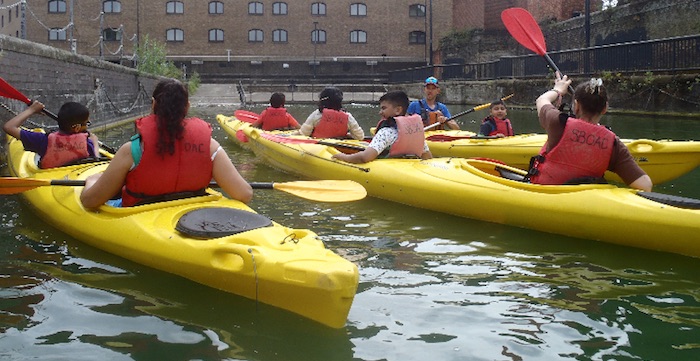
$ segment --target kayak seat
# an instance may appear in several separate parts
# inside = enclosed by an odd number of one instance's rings
[[[497,165],[496,169],[499,173],[501,177],[507,179],[522,182],[527,182],[526,176],[512,171],[505,168],[499,167]]]
[[[247,211],[232,208],[220,207],[209,207],[190,211],[181,216],[176,225],[176,230],[184,234],[195,238],[208,239],[228,236],[239,233],[259,228],[272,226],[272,221],[268,218],[259,214]]]

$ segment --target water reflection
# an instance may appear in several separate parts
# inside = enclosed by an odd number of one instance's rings
[[[17,197],[3,196],[0,215],[1,282],[0,295],[0,359],[61,359],[210,360],[233,359],[262,360],[494,360],[602,359],[695,360],[700,346],[700,276],[697,272],[697,259],[475,221],[370,198],[355,202],[327,204],[300,199],[284,192],[258,190],[251,206],[260,213],[290,227],[314,229],[328,247],[359,265],[361,282],[345,329],[330,330],[292,314],[225,293],[115,257],[78,242],[34,218],[30,210],[20,206]],[[224,138],[215,125],[215,134],[246,179],[258,181],[292,181],[298,178],[276,171]],[[699,196],[698,170],[661,189]],[[122,144],[131,132],[112,130],[101,139],[112,144]],[[663,120],[630,119],[630,135]],[[369,107],[364,117],[360,108],[351,110],[360,119],[373,119],[377,112]],[[220,108],[211,108],[200,115],[211,121]],[[306,108],[294,116],[303,121]]]

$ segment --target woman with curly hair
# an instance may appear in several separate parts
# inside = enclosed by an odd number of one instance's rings
[[[252,188],[239,174],[228,155],[211,136],[212,130],[210,124],[198,118],[186,118],[189,108],[188,92],[186,86],[174,79],[168,79],[157,83],[152,96],[152,114],[135,121],[137,133],[131,140],[120,147],[104,173],[93,175],[87,178],[85,187],[81,194],[81,201],[86,208],[96,208],[108,201],[110,205],[124,207],[203,194],[212,179],[231,197],[246,203],[252,199]],[[121,194],[121,200],[109,200],[116,194]]]

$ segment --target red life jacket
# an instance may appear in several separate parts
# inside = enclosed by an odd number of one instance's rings
[[[533,164],[532,174],[530,178],[532,183],[543,184],[563,184],[573,179],[588,177],[594,177],[598,178],[603,176],[608,167],[616,138],[615,134],[603,126],[593,124],[579,119],[569,118],[565,126],[563,135],[558,144],[548,152],[546,150],[547,144],[546,142]]]
[[[424,127],[426,127],[436,123],[438,123],[437,117],[440,115],[437,111],[431,111],[426,102],[419,100],[419,103],[421,107],[421,116]],[[446,130],[444,124],[434,126],[430,128],[431,131],[436,130]],[[436,103],[436,108],[439,109],[439,105],[438,107]]]
[[[400,116],[394,117],[397,126],[398,134],[397,140],[390,146],[389,157],[397,157],[407,155],[415,155],[419,157],[421,156],[424,150],[424,145],[425,139],[422,118],[417,114],[407,116]]]
[[[87,142],[89,135],[85,132],[68,134],[57,131],[49,134],[46,154],[42,157],[40,162],[41,168],[51,168],[64,165],[73,161],[89,157],[88,142]]]
[[[323,109],[321,119],[312,132],[311,136],[315,138],[342,138],[347,136],[349,116],[346,112],[330,109]]]
[[[485,118],[484,122],[493,121],[497,129],[486,135],[490,136],[494,136],[500,133],[506,136],[514,136],[513,131],[511,123],[509,119],[498,119],[494,117],[490,117],[486,119]]]
[[[262,129],[266,131],[284,129],[289,127],[289,122],[287,116],[287,112],[286,108],[279,108],[269,107],[261,114],[260,121],[262,125]]]
[[[136,120],[136,127],[140,137],[132,141],[132,148],[134,142],[140,141],[143,152],[141,158],[136,166],[127,173],[125,184],[122,193],[122,205],[126,207],[136,205],[139,201],[168,194],[186,192],[194,192],[202,190],[207,187],[212,177],[213,164],[210,154],[210,146],[212,129],[209,123],[197,118],[188,118],[183,121],[185,128],[182,139],[176,140],[174,154],[158,154],[157,147],[159,135],[156,116],[150,115]]]

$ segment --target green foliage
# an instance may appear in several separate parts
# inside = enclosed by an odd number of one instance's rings
[[[187,81],[188,89],[190,96],[195,94],[201,83],[201,79],[199,73],[195,71],[190,77]]]
[[[165,45],[151,39],[146,35],[136,51],[137,57],[137,69],[141,72],[168,77],[173,78],[179,78],[182,76],[182,72],[171,62],[166,59],[167,53]]]
[[[446,53],[459,53],[459,50],[469,48],[474,39],[477,35],[480,29],[468,29],[466,30],[454,30],[450,33],[444,37],[440,39],[439,46],[440,50]]]

